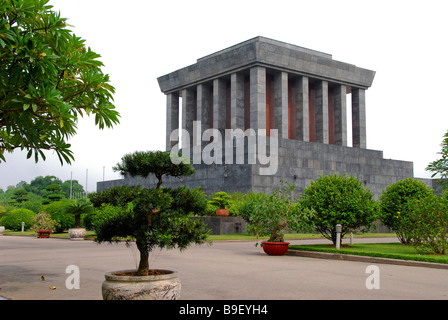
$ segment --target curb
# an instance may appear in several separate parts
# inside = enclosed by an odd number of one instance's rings
[[[310,251],[294,250],[288,250],[286,255],[313,258],[327,259],[349,261],[354,261],[370,263],[378,263],[407,266],[422,267],[441,269],[444,269],[448,270],[448,264],[437,263],[405,260],[385,258],[365,256],[352,255]]]

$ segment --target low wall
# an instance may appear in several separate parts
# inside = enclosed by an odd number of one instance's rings
[[[211,231],[211,235],[231,234],[240,233],[247,233],[246,228],[247,224],[245,220],[240,217],[234,217],[212,216],[206,216],[202,217],[194,217],[191,219],[201,219],[207,226]]]

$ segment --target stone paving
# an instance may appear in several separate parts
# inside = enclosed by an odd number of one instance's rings
[[[448,299],[448,270],[421,267],[378,264],[380,280],[380,289],[368,289],[365,284],[370,274],[365,272],[371,263],[366,262],[333,260],[291,256],[274,257],[264,254],[261,248],[254,246],[255,241],[223,241],[214,243],[210,246],[193,246],[182,252],[178,250],[158,250],[153,253],[151,259],[151,268],[177,270],[182,283],[181,300],[328,300],[341,299],[345,300],[412,299]],[[2,236],[0,240],[0,296],[15,300],[101,300],[101,287],[105,272],[136,268],[138,252],[135,246],[126,247],[124,243],[116,244],[98,244],[92,241],[72,241],[65,239],[38,239],[34,237]],[[70,272],[66,273],[67,266],[78,266],[80,273],[80,288],[68,290],[66,280],[71,276]],[[298,240],[291,243],[315,243],[323,240]],[[392,238],[377,239],[373,241],[391,242],[397,240]],[[372,239],[354,239],[359,242]]]

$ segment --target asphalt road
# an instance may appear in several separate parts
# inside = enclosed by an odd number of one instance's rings
[[[193,246],[182,252],[178,250],[166,250],[154,252],[151,257],[151,268],[177,270],[182,284],[181,299],[186,300],[347,300],[374,300],[405,299],[432,300],[448,299],[448,270],[420,267],[377,264],[374,274],[369,272],[371,263],[320,259],[291,256],[272,257],[264,254],[261,248],[254,246],[255,242],[239,241],[216,242],[211,245]],[[135,269],[138,262],[138,252],[134,245],[129,248],[124,243],[116,244],[98,244],[92,241],[73,241],[62,239],[38,239],[34,237],[0,236],[0,296],[15,300],[101,300],[101,286],[106,272],[128,269]],[[68,289],[74,282],[75,269],[79,270],[79,288]],[[366,283],[371,283],[374,275],[376,288],[370,288]],[[395,239],[373,239],[377,241],[391,242]],[[298,240],[292,243],[306,243],[314,241]],[[372,241],[368,239],[361,240],[354,241]]]

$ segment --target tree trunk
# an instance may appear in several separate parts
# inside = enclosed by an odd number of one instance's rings
[[[149,272],[149,253],[145,247],[146,246],[142,245],[138,242],[136,243],[140,254],[140,260],[136,276],[147,276]]]

